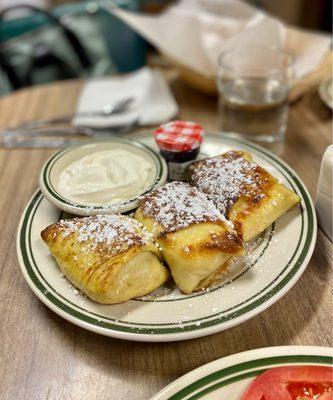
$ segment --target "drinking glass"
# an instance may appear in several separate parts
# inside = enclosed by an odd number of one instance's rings
[[[222,130],[230,135],[257,142],[271,143],[283,141],[286,129],[288,114],[288,96],[290,76],[290,56],[277,47],[269,46],[244,45],[227,50],[221,53],[218,59],[217,83],[219,94],[219,117]]]

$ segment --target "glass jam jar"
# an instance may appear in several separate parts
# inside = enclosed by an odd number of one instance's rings
[[[204,129],[199,125],[190,121],[172,121],[157,128],[154,133],[155,140],[160,150],[161,155],[164,157],[168,165],[169,176],[169,180],[187,180],[185,171],[187,166],[194,161],[198,157],[200,150],[200,146],[203,140]]]

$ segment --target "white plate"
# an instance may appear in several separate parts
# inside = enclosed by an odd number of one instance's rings
[[[222,358],[198,368],[176,380],[150,399],[151,400],[195,400],[199,399],[204,400],[239,400],[247,387],[254,378],[268,368],[290,365],[300,365],[304,364],[332,366],[332,361],[333,349],[322,347],[298,346],[282,346],[257,349],[236,354]]]
[[[96,333],[129,340],[148,341],[172,341],[204,336],[232,327],[245,321],[261,312],[277,301],[292,287],[303,272],[313,252],[317,230],[316,217],[311,199],[304,185],[293,171],[285,163],[269,152],[255,145],[220,135],[207,135],[202,148],[203,153],[210,156],[232,149],[243,149],[251,152],[255,160],[299,195],[301,199],[301,204],[288,212],[269,228],[251,256],[250,266],[228,283],[210,291],[187,295],[182,294],[176,289],[161,289],[159,297],[150,296],[116,305],[100,305],[77,293],[61,275],[57,266],[40,237],[41,230],[63,217],[62,213],[38,192],[33,196],[23,214],[19,227],[17,241],[18,257],[23,274],[29,285],[42,302],[55,312],[71,322]],[[154,147],[152,135],[135,136],[145,144]]]

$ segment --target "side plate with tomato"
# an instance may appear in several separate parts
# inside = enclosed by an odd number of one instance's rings
[[[231,356],[225,357],[205,365],[187,374],[175,381],[151,398],[151,400],[219,400],[223,399],[234,400],[333,400],[333,349],[322,347],[294,346],[283,346],[258,349],[236,354]]]

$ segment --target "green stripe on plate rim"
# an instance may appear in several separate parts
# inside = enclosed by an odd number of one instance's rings
[[[169,324],[168,323],[168,325],[169,325]]]
[[[183,328],[179,328],[180,333],[181,332],[183,332],[186,330]],[[222,322],[220,318],[218,322],[219,323],[223,322],[223,320]],[[141,328],[139,331],[139,332],[143,333]],[[153,333],[150,328],[149,333]],[[235,317],[238,315],[234,315],[231,317]],[[133,323],[129,323],[130,325],[134,325]],[[210,319],[213,316],[209,316]],[[103,323],[103,326],[105,326],[105,323]],[[150,324],[146,324],[150,326],[152,325]],[[201,320],[202,320],[202,318],[198,319]],[[201,326],[198,328],[202,327],[202,323]],[[98,324],[99,326],[101,325],[99,324]],[[86,317],[88,316],[83,316]],[[97,321],[100,322],[102,321]],[[139,324],[142,325],[144,324]],[[166,324],[169,325],[171,324]],[[67,309],[66,311],[68,311]],[[87,310],[86,312],[88,312]],[[190,330],[192,330],[191,328]]]
[[[28,274],[31,281],[42,297],[46,298],[50,302],[58,309],[67,313],[87,324],[115,331],[143,335],[180,333],[202,329],[220,324],[224,322],[232,320],[260,306],[273,296],[277,294],[293,277],[297,273],[308,253],[314,238],[314,222],[315,218],[309,197],[301,182],[287,166],[277,158],[264,150],[244,142],[234,140],[231,142],[237,142],[246,147],[252,148],[258,153],[266,156],[270,162],[274,161],[276,167],[285,177],[285,172],[293,179],[303,199],[307,213],[308,219],[308,228],[304,245],[298,258],[286,276],[274,287],[260,298],[233,313],[223,316],[220,313],[206,317],[210,321],[202,322],[198,325],[192,322],[203,321],[203,317],[192,321],[186,321],[183,326],[166,324],[170,327],[156,328],[151,324],[147,324],[151,328],[141,328],[144,324],[137,324],[141,327],[134,326],[135,324],[131,322],[120,321],[116,324],[103,321],[82,313],[64,303],[46,289],[35,273],[29,259],[25,242],[27,235],[29,218],[34,210],[35,203],[42,198],[40,192],[36,193],[30,202],[25,212],[19,232],[19,242],[24,266]],[[277,280],[286,270],[293,260],[291,259],[281,273],[264,289],[252,297],[257,297]],[[303,237],[304,229],[303,219],[304,210],[302,210],[302,230],[298,246],[299,247]],[[128,323],[129,326],[124,326],[119,324],[120,323]],[[32,221],[34,218],[30,218],[30,229]],[[94,315],[89,311],[83,310],[91,315]],[[298,250],[298,247],[295,251],[294,257]],[[226,309],[223,313],[230,311]],[[156,326],[161,326],[164,324],[159,324]]]
[[[198,399],[220,388],[241,380],[258,375],[273,366],[288,364],[319,364],[332,365],[333,361],[333,357],[328,356],[308,355],[289,355],[285,356],[279,356],[257,359],[241,363],[218,370],[188,385],[167,399],[171,400],[194,400]],[[241,371],[242,374],[231,377],[230,376]],[[199,389],[203,389],[189,397],[188,396]],[[257,369],[253,371],[247,371],[253,369]]]
[[[43,181],[45,186],[51,195],[56,199],[64,204],[72,206],[79,208],[85,209],[87,208],[97,210],[105,209],[114,207],[114,205],[106,206],[89,206],[71,201],[69,201],[58,193],[51,183],[50,175],[53,167],[56,161],[62,156],[72,150],[83,145],[80,143],[63,150],[61,150],[54,154],[47,162],[43,168]],[[122,143],[127,144],[133,144],[138,147],[147,151],[150,155],[154,162],[156,166],[156,175],[150,187],[144,192],[140,195],[145,195],[158,185],[161,180],[163,173],[163,164],[160,156],[153,150],[148,146],[142,143],[133,140],[131,141],[123,139],[117,138],[112,138],[112,140]],[[85,145],[89,144],[89,142],[94,142],[98,141],[102,142],[106,139],[95,139],[91,140],[86,140],[84,144]],[[137,201],[137,196],[127,200],[126,204],[132,202]]]

